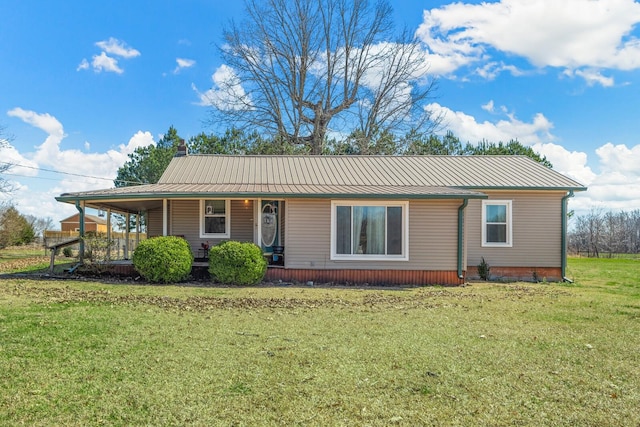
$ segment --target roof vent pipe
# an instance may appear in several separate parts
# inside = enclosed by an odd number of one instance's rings
[[[183,157],[188,155],[188,150],[186,145],[184,139],[181,139],[179,144],[177,148],[177,151],[174,157]]]

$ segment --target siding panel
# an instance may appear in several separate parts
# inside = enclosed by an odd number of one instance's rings
[[[152,209],[147,211],[147,231],[148,237],[154,237],[162,235],[162,208]]]
[[[457,200],[411,201],[409,205],[409,261],[334,261],[330,260],[331,203],[330,199],[314,200],[303,200],[289,199],[287,203],[286,267],[300,269],[360,269],[383,270],[455,270],[457,266],[457,210],[461,202]]]
[[[199,222],[198,218],[199,206],[199,200],[172,200],[170,203],[170,216],[172,220],[169,225],[170,235],[182,235],[189,241],[193,253],[197,256],[200,245],[207,240],[199,238]]]
[[[184,236],[190,243],[193,253],[197,255],[202,243],[209,242],[210,246],[219,243],[222,239],[214,239],[200,238],[200,204],[199,200],[173,200],[170,204],[170,209],[172,221],[170,224],[170,234]],[[253,201],[249,201],[245,204],[244,200],[231,200],[231,210],[229,219],[231,228],[230,239],[246,242],[253,242],[253,230],[254,226],[253,215]]]
[[[254,234],[253,201],[249,199],[245,204],[245,200],[231,200],[231,239],[234,240],[244,242],[254,242]]]
[[[490,200],[512,200],[513,232],[513,246],[509,248],[494,248],[481,246],[481,209],[482,203],[478,200],[470,200],[466,215],[467,248],[468,252],[468,266],[473,267],[478,265],[484,257],[489,266],[516,267],[559,267],[561,263],[561,199],[566,193],[560,192],[497,192],[486,191]]]

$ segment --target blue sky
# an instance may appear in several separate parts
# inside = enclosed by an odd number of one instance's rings
[[[222,28],[231,19],[242,21],[243,7],[240,1],[196,0],[115,2],[4,0],[0,3],[0,122],[9,145],[0,149],[0,161],[16,164],[6,177],[16,188],[9,198],[22,213],[60,220],[76,212],[74,207],[57,203],[54,197],[64,192],[112,187],[112,179],[136,147],[155,143],[172,124],[183,138],[214,130],[206,126],[209,109],[201,100],[217,88],[213,76],[223,76],[227,70],[218,55],[216,45],[221,43]],[[450,2],[418,0],[391,1],[397,28],[406,26],[420,38],[431,76],[439,80],[437,96],[430,108],[444,114],[446,128],[467,142],[517,139],[547,156],[556,169],[589,186],[589,191],[574,198],[569,205],[581,215],[591,209],[640,210],[640,2],[631,0],[519,0]]]

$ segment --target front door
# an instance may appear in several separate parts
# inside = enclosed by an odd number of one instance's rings
[[[261,229],[260,233],[261,241],[261,245],[264,252],[273,253],[273,246],[281,246],[281,227],[279,210],[280,210],[280,201],[269,201],[263,200],[261,204],[260,221],[260,225]]]

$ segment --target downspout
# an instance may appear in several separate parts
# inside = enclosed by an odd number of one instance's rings
[[[75,206],[79,213],[79,232],[80,236],[79,249],[79,259],[80,263],[83,263],[84,257],[85,245],[84,247],[85,227],[85,217],[84,208],[80,206],[79,200],[76,200]]]
[[[568,199],[574,196],[573,190],[570,190],[568,194],[563,197],[561,203],[561,211],[562,219],[561,223],[562,227],[561,236],[561,272],[562,280],[573,284],[573,281],[566,277],[567,257],[567,209]]]
[[[457,272],[459,280],[464,278],[463,271],[463,256],[464,234],[464,210],[468,204],[468,199],[464,199],[462,205],[459,206],[458,211],[458,231],[457,254]]]

